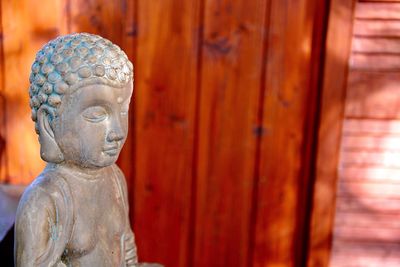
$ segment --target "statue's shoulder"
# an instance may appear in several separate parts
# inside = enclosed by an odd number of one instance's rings
[[[115,178],[121,185],[124,191],[126,190],[126,183],[125,176],[121,169],[119,168],[117,164],[114,163],[111,167],[116,177]]]
[[[124,204],[128,207],[128,198],[127,185],[125,177],[121,169],[115,164],[114,163],[111,167],[113,171],[115,176],[115,181],[116,179],[119,189],[120,193],[122,196],[124,200]]]
[[[110,166],[118,177],[120,179],[125,179],[125,177],[122,171],[117,164],[113,163],[115,164],[113,164]]]
[[[35,266],[55,266],[66,245],[72,232],[73,226],[74,211],[72,197],[68,184],[61,174],[56,171],[45,169],[33,182],[25,191],[20,201],[17,211],[15,224],[16,240],[16,248],[17,254],[24,255],[34,255]],[[31,257],[26,261],[34,262]]]
[[[57,204],[64,201],[65,198],[70,199],[71,195],[70,189],[68,184],[62,175],[62,174],[54,170],[47,170],[45,169],[27,188],[24,192],[20,201],[20,209],[24,206],[47,206]]]

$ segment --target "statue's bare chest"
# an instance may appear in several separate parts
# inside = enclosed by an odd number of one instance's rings
[[[114,177],[104,177],[107,178],[96,181],[86,182],[78,185],[74,184],[72,189],[74,208],[74,218],[72,235],[68,244],[69,253],[74,257],[81,257],[89,254],[94,253],[97,258],[103,258],[117,257],[121,252],[121,239],[123,239],[123,234],[125,230],[127,220],[122,195]],[[104,254],[105,253],[110,255],[98,255],[98,253]]]

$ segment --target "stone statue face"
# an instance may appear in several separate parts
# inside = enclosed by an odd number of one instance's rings
[[[31,69],[29,94],[30,98],[31,113],[41,146],[41,156],[43,160],[52,163],[64,163],[71,164],[86,168],[96,168],[108,166],[115,162],[126,137],[128,120],[128,107],[133,85],[133,66],[125,54],[118,46],[99,36],[86,33],[79,33],[59,37],[46,44],[37,54]]]
[[[114,164],[126,139],[128,128],[128,111],[130,100],[132,93],[132,81],[123,87],[114,87],[102,84],[95,84],[84,86],[72,93],[65,96],[59,108],[60,114],[53,122],[54,139],[63,153],[65,162],[83,167],[94,168],[105,167]]]

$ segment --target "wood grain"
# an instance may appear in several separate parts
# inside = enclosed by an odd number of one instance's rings
[[[400,71],[400,66],[399,62],[400,60],[400,54],[385,54],[381,53],[373,54],[358,53],[354,53],[351,57],[350,65],[353,70],[376,71],[386,72],[391,71]]]
[[[391,152],[400,151],[400,137],[393,134],[388,136],[381,135],[381,136],[368,135],[348,136],[343,136],[342,145],[344,151],[359,151],[361,150],[375,152],[384,151]]]
[[[140,260],[150,262],[159,262],[168,267],[188,266],[189,245],[190,217],[192,193],[192,177],[194,134],[196,112],[197,80],[199,21],[200,8],[197,0],[182,1],[176,0],[162,0],[152,1],[142,0],[137,3],[137,23],[138,27],[136,69],[136,90],[135,94],[136,114],[135,137],[137,141],[135,145],[136,166],[135,171],[134,194],[134,228],[136,232]]]
[[[341,160],[340,167],[347,167],[351,166],[353,167],[357,166],[362,167],[377,166],[389,168],[400,168],[400,163],[398,160],[400,156],[400,152],[384,151],[377,152],[363,151],[354,151],[346,152],[342,151],[341,156]]]
[[[367,167],[361,166],[351,166],[339,169],[339,176],[341,181],[350,181],[365,182],[388,183],[400,183],[400,169],[393,167],[389,168],[381,166],[371,166]]]
[[[400,228],[400,214],[381,214],[358,212],[342,212],[338,213],[335,219],[337,224],[341,225],[343,227],[360,227],[380,229],[387,228],[393,229],[394,228]]]
[[[371,119],[367,118],[363,119],[354,119],[348,118],[343,121],[343,134],[348,135],[354,135],[367,134],[375,136],[400,135],[400,120],[394,120],[386,119],[388,120]]]
[[[313,77],[315,71],[319,71],[319,58],[322,41],[314,36],[322,37],[318,30],[322,21],[324,7],[319,6],[323,2],[311,1],[291,1],[279,2],[271,1],[269,25],[267,39],[267,61],[264,88],[265,92],[262,115],[263,134],[261,138],[259,173],[259,179],[257,185],[255,237],[253,260],[253,266],[301,266],[304,246],[304,240],[302,235],[306,216],[305,201],[309,184],[308,175],[311,142],[309,138],[313,133],[313,126],[316,104],[316,89]],[[321,17],[315,14],[317,9]]]
[[[123,0],[112,1],[102,0],[68,0],[68,10],[69,14],[68,28],[69,32],[86,32],[100,35],[118,45],[123,46],[122,42],[124,34],[124,18],[123,3],[127,2]]]
[[[400,82],[400,72],[385,73],[368,71],[368,72],[352,70],[349,74],[349,82],[347,94],[345,115],[349,118],[387,119],[400,119],[400,97],[398,85]],[[391,56],[390,60],[394,60],[395,57]]]
[[[7,180],[15,184],[28,184],[43,169],[44,165],[39,156],[39,145],[33,123],[30,118],[30,110],[28,102],[28,93],[30,67],[33,62],[36,52],[48,41],[64,31],[61,26],[63,11],[62,1],[52,1],[48,0],[42,1],[40,5],[34,2],[26,0],[21,1],[2,1],[1,5],[3,29],[4,73],[3,80],[4,86],[2,91],[5,102],[5,112],[7,125],[4,137],[6,141],[7,175]],[[2,165],[1,169],[6,168]]]
[[[356,267],[360,266],[367,267],[374,267],[378,266],[393,267],[399,266],[400,262],[400,255],[399,245],[395,243],[371,242],[358,242],[346,241],[342,240],[340,241],[335,241],[333,245],[333,251],[341,256],[333,258],[332,259],[329,266],[334,267]]]
[[[122,150],[117,163],[120,167],[125,175],[127,181],[128,191],[130,195],[129,199],[130,203],[130,216],[133,223],[133,208],[134,204],[133,202],[134,198],[133,196],[135,156],[135,145],[136,141],[135,134],[135,102],[136,86],[134,81],[134,92],[131,100],[129,112],[129,123],[130,129],[124,146]],[[122,26],[121,49],[126,53],[128,57],[134,65],[134,80],[135,80],[136,63],[137,29],[137,2],[130,0],[122,0],[121,5]]]
[[[360,196],[368,198],[381,198],[397,200],[400,199],[400,184],[382,183],[380,184],[368,182],[361,183],[352,181],[350,182],[339,182],[337,195],[342,198],[355,197]]]
[[[393,1],[390,1],[390,3],[376,3],[380,1],[375,1],[377,2],[364,3],[360,2],[357,4],[357,8],[355,11],[355,18],[360,19],[399,19],[400,17],[400,3],[393,3]]]
[[[6,116],[6,100],[4,92],[5,83],[4,76],[4,60],[3,37],[3,22],[2,24],[3,17],[2,6],[0,3],[0,37],[1,35],[0,44],[0,183],[8,183],[8,169],[6,147],[6,133],[7,135],[6,129],[7,125]]]
[[[388,37],[395,38],[400,37],[400,20],[381,20],[355,19],[354,22],[354,35],[360,37],[358,36],[369,37]]]
[[[27,89],[29,70],[35,52],[47,41],[59,34],[84,31],[102,35],[121,46],[135,64],[135,90],[131,108],[130,133],[119,162],[127,177],[130,196],[131,212],[141,261],[159,262],[168,267],[236,266],[240,267],[299,266],[326,267],[329,261],[340,136],[352,22],[353,1],[331,0],[328,26],[325,1],[309,0],[266,1],[158,0],[87,0],[44,0],[39,5],[31,1],[3,0],[0,8],[3,58],[0,53],[0,112],[7,123],[0,122],[0,150],[6,151],[0,158],[0,182],[27,183],[43,168],[37,161],[39,149],[29,116]],[[369,71],[359,71],[351,77],[352,90],[348,94],[349,101],[347,112],[353,114],[344,121],[343,142],[345,164],[341,165],[337,220],[344,226],[338,230],[338,236],[351,234],[354,228],[357,239],[362,237],[361,228],[376,223],[370,235],[377,234],[383,241],[391,238],[388,230],[378,231],[379,227],[398,228],[399,187],[397,165],[381,166],[383,150],[399,153],[400,124],[397,111],[387,107],[397,105],[397,74],[386,72],[398,69],[399,45],[398,4],[391,9],[386,2],[378,11],[376,3],[362,3],[356,14],[356,37],[353,43],[352,67]],[[315,163],[317,168],[314,195],[310,198],[312,185],[312,168]],[[342,253],[333,263],[341,265],[344,258]],[[360,262],[365,262],[356,251],[354,257]],[[314,157],[314,145],[318,145],[316,163]],[[396,258],[387,258],[388,265],[395,262]],[[322,47],[327,29],[326,47]],[[308,230],[308,212],[312,213]],[[307,260],[307,238],[310,242]],[[391,184],[387,190],[381,183]],[[353,194],[365,194],[356,199]],[[389,20],[383,18],[383,9]],[[317,132],[317,119],[321,126]],[[324,69],[319,63],[325,60]]]
[[[354,37],[352,41],[352,52],[356,53],[373,54],[389,55],[392,54],[396,55],[400,54],[400,43],[398,38],[373,37],[367,37]]]
[[[355,27],[363,28],[370,36],[365,37],[353,36],[353,54],[351,60],[346,109],[343,133],[341,159],[339,170],[340,181],[338,185],[336,219],[333,244],[331,266],[397,266],[400,262],[400,254],[394,245],[398,242],[398,211],[400,206],[399,187],[398,140],[399,136],[398,117],[398,74],[399,69],[396,65],[398,39],[394,37],[397,21],[394,16],[398,13],[398,4],[391,3],[383,4],[370,4],[357,5],[356,17],[363,13],[368,20]],[[380,27],[382,28],[383,37],[374,36],[370,31],[374,31]]]
[[[235,266],[242,267],[249,266],[251,214],[257,139],[259,132],[258,117],[263,60],[262,56],[264,44],[266,1],[259,0],[253,1],[228,1],[205,1],[204,10],[204,36],[202,44],[201,81],[199,113],[199,134],[197,180],[194,265],[199,267],[212,266]]]
[[[355,226],[347,227],[343,226],[335,227],[335,238],[339,240],[343,240],[363,242],[371,242],[394,243],[398,243],[400,240],[400,228],[377,228],[371,227],[367,228],[363,227],[353,227]]]
[[[334,226],[337,171],[339,157],[342,120],[344,112],[346,87],[347,83],[348,60],[351,47],[351,40],[353,24],[353,16],[355,1],[341,0],[333,0],[330,4],[330,13],[327,32],[325,62],[323,78],[321,102],[320,118],[318,134],[318,145],[316,157],[316,169],[310,228],[309,249],[307,264],[310,267],[317,267],[328,266],[330,257],[333,224]],[[338,43],[337,40],[343,40]]]
[[[400,258],[398,257],[386,257],[382,258],[376,257],[371,257],[363,255],[353,255],[346,253],[345,255],[332,259],[330,267],[357,267],[361,266],[366,267],[373,267],[380,266],[391,267],[395,267],[399,266],[400,262]],[[384,0],[379,0],[382,1]]]
[[[381,214],[398,214],[400,204],[400,200],[396,199],[375,198],[371,197],[363,196],[349,196],[345,197],[337,197],[337,212],[378,212]]]

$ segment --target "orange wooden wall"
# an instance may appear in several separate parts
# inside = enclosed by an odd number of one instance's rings
[[[58,35],[80,31],[100,34],[118,44],[124,49],[135,64],[135,88],[131,111],[130,135],[119,162],[127,177],[129,187],[131,213],[141,260],[161,262],[167,267],[201,267],[206,266],[253,267],[302,266],[306,262],[313,153],[318,113],[318,100],[327,6],[324,1],[312,0],[269,1],[265,0],[134,0],[130,1],[80,0],[1,0],[1,38],[0,141],[1,155],[0,182],[28,183],[39,173],[43,166],[39,159],[39,149],[29,116],[28,99],[28,83],[29,69],[35,53],[44,43]]]

